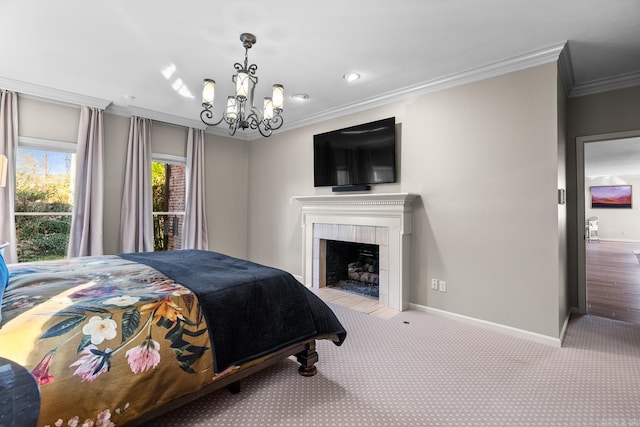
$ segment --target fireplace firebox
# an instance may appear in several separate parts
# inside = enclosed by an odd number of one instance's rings
[[[359,294],[379,298],[379,245],[331,240],[326,240],[325,269],[325,286],[332,287]]]

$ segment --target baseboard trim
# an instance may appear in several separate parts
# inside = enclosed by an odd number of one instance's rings
[[[569,321],[572,313],[572,308],[567,314],[564,321],[563,326],[560,332],[560,338],[559,338],[561,346],[564,340]]]
[[[513,336],[548,345],[555,347],[562,347],[562,342],[561,338],[556,338],[529,331],[479,319],[446,311],[412,303],[410,303],[409,308],[442,317],[463,322],[472,325],[503,333]],[[568,317],[565,323],[565,328],[568,321]]]
[[[591,241],[587,240],[587,243],[596,243],[599,241],[619,242],[630,243],[638,243],[640,246],[640,242],[636,239],[628,239],[608,238],[610,237],[604,238],[601,237],[597,240]]]

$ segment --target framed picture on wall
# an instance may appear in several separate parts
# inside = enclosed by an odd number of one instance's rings
[[[632,208],[632,185],[613,185],[611,186],[591,186],[590,188],[592,208]]]

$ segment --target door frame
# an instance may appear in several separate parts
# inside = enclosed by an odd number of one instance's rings
[[[585,144],[592,142],[632,138],[640,137],[640,130],[618,132],[576,137],[576,161],[577,183],[577,215],[576,222],[577,240],[576,244],[577,248],[577,262],[578,270],[577,279],[578,291],[577,295],[578,311],[581,314],[587,314],[587,293],[586,270],[586,252],[585,217],[586,213],[585,198],[585,178],[584,155]]]

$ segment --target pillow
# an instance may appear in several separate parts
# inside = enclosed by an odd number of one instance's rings
[[[1,313],[3,296],[4,292],[9,280],[9,272],[2,254],[0,254],[0,323],[2,319],[2,315]]]

